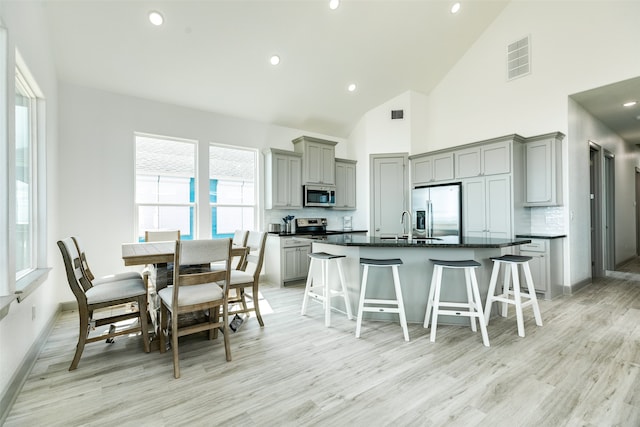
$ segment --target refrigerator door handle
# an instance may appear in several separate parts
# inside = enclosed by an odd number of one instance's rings
[[[431,201],[427,201],[427,212],[426,237],[430,238],[433,237],[433,206]]]

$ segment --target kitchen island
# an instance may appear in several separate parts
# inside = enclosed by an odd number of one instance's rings
[[[473,259],[482,264],[476,271],[480,292],[484,303],[486,299],[493,262],[489,258],[514,252],[514,247],[531,242],[526,238],[502,239],[450,236],[435,239],[415,240],[373,237],[366,235],[353,235],[345,234],[318,237],[304,238],[312,241],[312,252],[324,252],[347,256],[343,261],[344,273],[353,313],[356,314],[362,276],[362,269],[359,263],[359,258],[401,258],[404,264],[399,269],[399,273],[406,314],[408,322],[423,323],[433,268],[429,259],[458,260]],[[451,301],[466,301],[463,271],[446,270],[444,275],[441,299]],[[393,296],[393,288],[391,272],[386,270],[378,272],[370,272],[367,287],[367,296],[389,298]],[[385,313],[365,313],[364,319],[397,321],[397,315]],[[455,324],[468,323],[468,319],[448,316],[442,316],[438,322]],[[337,272],[331,269],[329,279],[333,286],[339,286]],[[339,297],[331,301],[338,310],[344,311],[344,305]],[[320,270],[315,269],[309,272],[320,284]],[[449,281],[454,281],[455,285],[448,286]]]

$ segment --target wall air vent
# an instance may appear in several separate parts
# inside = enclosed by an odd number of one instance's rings
[[[530,35],[524,38],[508,45],[507,50],[507,72],[508,80],[512,80],[530,73],[531,67],[530,40]]]
[[[391,113],[391,118],[392,120],[399,119],[403,119],[404,110],[392,110]]]

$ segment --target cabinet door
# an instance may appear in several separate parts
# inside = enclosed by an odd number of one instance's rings
[[[463,182],[463,213],[464,211],[463,223],[464,235],[471,237],[484,237],[486,228],[485,223],[485,183],[483,178],[469,179]]]
[[[340,161],[336,161],[335,164],[336,186],[336,200],[335,209],[355,209],[356,205],[356,186],[356,171],[355,164]]]
[[[466,178],[479,176],[481,175],[480,154],[480,148],[468,148],[470,149],[459,150],[454,153],[455,159],[455,174],[456,178]]]
[[[552,150],[551,141],[547,140],[525,144],[525,161],[526,178],[525,180],[526,195],[525,203],[538,204],[550,203],[552,200]]]
[[[488,237],[495,238],[512,238],[511,223],[511,213],[512,209],[511,198],[510,176],[485,177],[485,204],[486,226],[488,233]]]
[[[489,144],[481,147],[482,173],[484,175],[506,174],[510,172],[511,157],[510,142],[501,142],[499,143]]]
[[[273,185],[272,192],[272,204],[273,208],[278,208],[287,207],[290,202],[289,190],[290,186],[290,175],[289,171],[290,165],[289,166],[290,159],[288,156],[280,155],[273,155],[272,184]]]
[[[454,179],[453,153],[448,153],[444,154],[438,155],[433,156],[432,164],[433,176],[433,181],[439,181],[450,180]]]
[[[547,265],[547,260],[543,253],[535,252],[531,252],[521,251],[520,254],[524,256],[531,256],[532,258],[529,262],[532,278],[534,285],[534,290],[541,292],[546,292],[547,288],[547,277],[546,273]],[[523,283],[524,281],[524,276],[521,276]]]
[[[288,169],[289,185],[287,188],[289,203],[287,206],[293,208],[302,208],[303,203],[302,198],[302,160],[298,157],[290,157],[288,163]]]
[[[306,278],[309,269],[310,259],[308,255],[311,253],[311,245],[298,248],[299,259],[298,257],[298,277],[302,278]]]
[[[322,156],[322,146],[318,144],[307,143],[304,154],[305,158],[305,182],[310,183],[321,183],[322,174],[323,172],[321,168]]]
[[[321,155],[320,176],[321,183],[326,184],[335,185],[335,148],[332,146],[322,146],[320,151]]]
[[[412,174],[412,181],[413,185],[423,184],[431,182],[433,178],[433,157],[423,157],[421,158],[411,160]]]
[[[291,280],[297,277],[298,265],[298,247],[282,248],[283,266],[282,277],[283,281]]]

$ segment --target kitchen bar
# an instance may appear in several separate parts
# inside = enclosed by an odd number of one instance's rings
[[[312,251],[347,256],[343,261],[343,268],[353,312],[356,313],[362,277],[359,258],[401,258],[404,264],[399,269],[399,273],[406,314],[408,322],[423,323],[433,268],[429,259],[456,260],[476,259],[481,265],[476,272],[483,303],[486,298],[492,266],[490,258],[513,252],[514,247],[531,242],[526,238],[504,239],[450,236],[436,239],[402,239],[373,237],[362,235],[343,234],[326,236],[302,237],[296,239],[312,240]],[[385,272],[378,274],[370,274],[368,279],[367,294],[383,298],[393,296],[393,288],[391,275]],[[447,271],[443,279],[442,298],[451,301],[466,301],[466,295],[463,286],[446,287],[446,283],[453,280],[457,283],[464,283],[463,271]],[[384,313],[367,313],[366,318],[377,320],[397,320],[397,316]],[[469,322],[466,318],[443,317],[442,323],[460,324]],[[335,286],[339,283],[336,271],[329,271],[330,285]],[[338,298],[331,302],[339,310],[344,311],[344,303]],[[314,280],[321,281],[319,268],[308,273],[313,274]]]

